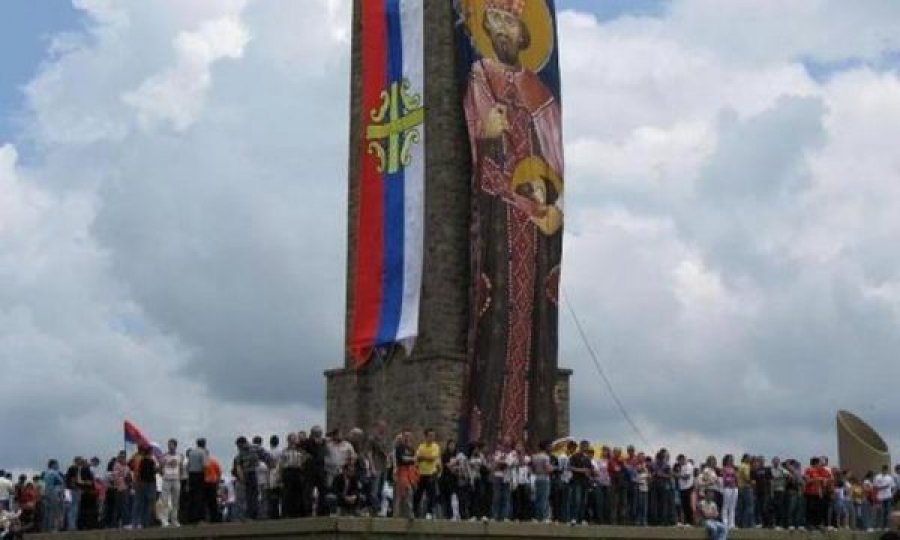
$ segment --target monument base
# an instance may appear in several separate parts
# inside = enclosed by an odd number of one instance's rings
[[[288,538],[299,538],[310,540],[408,540],[427,538],[446,540],[480,539],[501,540],[521,540],[532,538],[615,540],[630,539],[657,540],[679,539],[704,540],[708,537],[703,528],[574,526],[556,524],[455,522],[368,518],[306,518],[308,519],[252,522],[137,530],[109,530],[27,535],[29,539],[57,540],[66,538],[122,540],[133,539],[153,540],[186,539],[245,539],[262,540]],[[881,534],[850,531],[817,532],[754,530],[734,530],[728,534],[730,540],[752,539],[767,540],[809,540],[826,538],[836,540],[877,540]]]
[[[383,363],[374,361],[360,371],[346,368],[326,371],[327,389],[326,421],[328,429],[340,428],[345,432],[356,426],[369,431],[378,420],[384,420],[388,426],[388,434],[394,434],[404,428],[412,429],[418,436],[425,427],[435,428],[439,440],[455,437],[458,429],[464,391],[466,363],[462,358],[440,357],[414,358],[395,358]],[[557,408],[557,432],[560,436],[569,435],[570,422],[569,411],[569,381],[572,371],[567,369],[558,369],[555,393]]]

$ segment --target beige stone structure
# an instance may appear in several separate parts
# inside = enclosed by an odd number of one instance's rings
[[[891,466],[890,454],[887,445],[883,439],[875,430],[859,417],[845,410],[840,410],[836,416],[836,422],[840,469],[852,471],[858,478],[863,478],[867,471],[880,472],[883,465]]]
[[[459,85],[456,79],[456,49],[454,39],[454,14],[449,1],[426,1],[424,5],[425,29],[425,146],[426,196],[425,252],[419,338],[410,358],[400,350],[372,362],[362,371],[352,370],[345,352],[344,366],[327,372],[327,423],[329,427],[369,427],[380,418],[388,421],[391,432],[404,426],[418,431],[429,426],[436,429],[440,438],[453,436],[457,431],[464,393],[469,305],[469,274],[470,156]],[[357,215],[360,133],[361,58],[360,27],[360,0],[354,0],[353,21],[348,223],[355,223]],[[556,385],[558,428],[560,434],[569,434],[569,370],[560,370],[556,381],[546,382]],[[349,323],[352,306],[352,264],[356,239],[352,227],[348,236],[348,282],[346,303]]]

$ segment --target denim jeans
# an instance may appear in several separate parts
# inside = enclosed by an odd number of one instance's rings
[[[556,500],[554,506],[554,519],[559,522],[568,522],[570,514],[569,503],[569,497],[570,485],[565,482],[560,482],[557,487],[555,494]]]
[[[54,490],[45,495],[43,499],[42,532],[54,532],[58,530],[60,526],[60,520],[62,512],[62,495],[61,490]]]
[[[798,527],[803,526],[805,512],[802,503],[803,499],[797,490],[786,491],[787,505],[787,527]]]
[[[650,507],[649,516],[651,524],[658,526],[662,526],[674,524],[673,515],[673,505],[672,491],[668,481],[657,479],[652,482],[650,488]]]
[[[887,499],[883,501],[879,501],[878,506],[880,510],[878,513],[878,520],[876,524],[877,527],[885,529],[889,528],[890,523],[890,516],[892,508],[892,499]]]
[[[595,521],[599,524],[605,524],[609,523],[610,514],[609,509],[609,496],[610,486],[597,484],[593,487],[594,495],[594,509]]]
[[[648,526],[648,520],[649,492],[645,491],[638,491],[635,501],[635,513],[634,524],[640,526]]]
[[[872,512],[872,505],[867,499],[862,502],[861,508],[861,525],[864,531],[873,527]]]
[[[761,524],[766,527],[771,527],[771,502],[769,493],[754,493],[754,506],[755,524]]]
[[[787,513],[788,507],[788,503],[786,493],[784,490],[778,490],[773,492],[773,497],[772,504],[774,512],[774,517],[775,525],[781,527],[787,527],[788,525]]]
[[[255,471],[249,471],[245,474],[244,485],[245,517],[248,519],[254,520],[259,518],[259,488],[257,478]],[[324,500],[324,493],[319,496]]]
[[[499,521],[509,519],[511,508],[511,488],[509,483],[498,477],[493,477],[492,516],[494,520]]]
[[[753,527],[755,514],[754,507],[754,495],[752,487],[741,487],[738,491],[738,498],[736,516],[736,525],[741,528]]]
[[[131,523],[131,512],[132,506],[131,501],[132,497],[128,490],[123,491],[117,491],[114,498],[115,500],[115,507],[113,511],[113,527],[120,527]]]
[[[71,502],[66,515],[66,529],[72,531],[78,530],[78,520],[80,507],[81,493],[80,489],[70,489],[71,497]]]
[[[570,521],[580,522],[584,520],[587,498],[589,486],[582,481],[574,480],[570,484]]]
[[[135,485],[135,494],[132,517],[132,526],[146,528],[150,526],[156,497],[156,487],[155,483],[145,482],[137,482]]]
[[[550,479],[536,479],[534,485],[535,492],[534,513],[535,518],[539,521],[543,521],[549,518],[549,513],[548,509],[550,490]]]
[[[716,520],[706,520],[704,524],[705,529],[708,531],[711,540],[726,540],[728,528],[720,521]]]

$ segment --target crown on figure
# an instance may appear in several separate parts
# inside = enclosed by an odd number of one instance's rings
[[[485,9],[490,9],[504,11],[508,12],[517,16],[521,16],[525,8],[526,0],[486,0]]]

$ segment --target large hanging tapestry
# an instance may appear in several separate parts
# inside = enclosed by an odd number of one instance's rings
[[[410,348],[417,335],[423,258],[424,181],[423,34],[423,4],[421,0],[366,0],[361,2],[362,16],[362,117],[360,125],[363,131],[360,163],[357,220],[349,226],[356,227],[355,258],[353,262],[353,296],[348,348],[356,367],[364,367],[376,349],[387,348],[398,343]]]
[[[472,162],[472,225],[471,229],[472,293],[468,388],[461,436],[490,442],[506,436],[534,441],[556,435],[556,407],[554,395],[557,371],[558,301],[563,217],[562,198],[564,187],[559,75],[554,4],[552,0],[457,0],[459,60]]]

